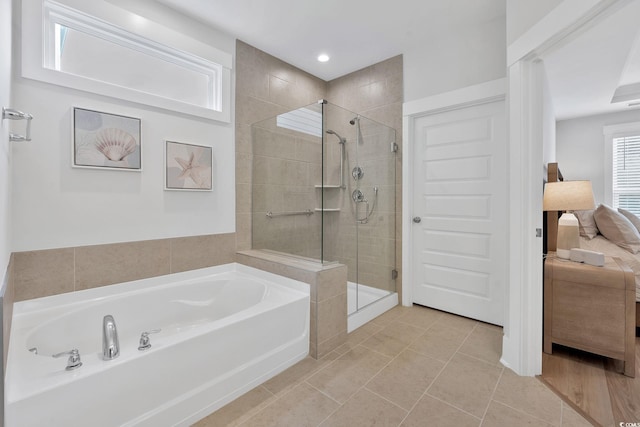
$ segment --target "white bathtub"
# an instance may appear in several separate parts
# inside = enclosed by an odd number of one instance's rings
[[[305,357],[309,349],[309,288],[306,284],[238,264],[219,266],[16,303],[14,309],[6,379],[6,426],[159,426],[190,425]],[[107,313],[114,316],[119,336],[120,357],[108,361],[102,360],[102,319]],[[51,355],[74,348],[79,350],[83,366],[66,372],[67,356],[53,359]],[[145,351],[138,351],[140,333],[160,328],[161,332],[150,335],[152,347]],[[28,351],[35,346],[39,354]]]

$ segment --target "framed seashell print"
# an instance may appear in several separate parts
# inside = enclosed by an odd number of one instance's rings
[[[212,191],[212,163],[213,157],[212,147],[208,146],[171,141],[167,140],[165,143],[165,190]]]
[[[141,140],[141,119],[74,107],[73,112],[73,142],[72,165],[76,167],[134,171],[142,171]]]

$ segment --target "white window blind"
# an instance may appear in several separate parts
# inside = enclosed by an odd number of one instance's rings
[[[613,189],[613,207],[626,209],[637,215],[640,215],[640,134],[637,135],[613,138],[613,175],[612,179]]]

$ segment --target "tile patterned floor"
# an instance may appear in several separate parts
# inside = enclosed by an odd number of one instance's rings
[[[419,306],[407,307],[398,306],[350,334],[346,343],[320,360],[307,358],[197,423],[196,427],[240,426],[244,427],[265,426],[337,426],[537,426],[587,426],[591,425],[536,378],[519,377],[499,363],[502,335],[502,328]]]

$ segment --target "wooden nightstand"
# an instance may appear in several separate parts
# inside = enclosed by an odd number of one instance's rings
[[[624,361],[624,374],[633,378],[635,373],[635,284],[633,272],[618,258],[606,257],[604,267],[597,267],[551,257],[545,259],[544,278],[544,352],[551,354],[553,342],[555,343]]]

